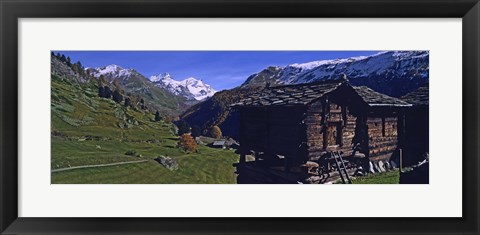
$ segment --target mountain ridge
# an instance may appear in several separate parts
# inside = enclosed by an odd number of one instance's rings
[[[161,87],[157,87],[153,84],[144,76],[134,69],[129,68],[127,69],[115,64],[93,68],[84,68],[83,70],[88,77],[92,77],[98,85],[96,86],[108,86],[113,91],[117,88],[122,95],[137,100],[144,99],[144,107],[152,112],[159,111],[166,115],[171,115],[176,116],[185,110],[190,106],[186,100],[182,97],[176,96],[172,94],[167,90]],[[60,71],[65,70],[66,64],[60,61],[56,57],[52,57],[52,73],[58,73],[55,71]]]
[[[365,85],[379,92],[396,97],[400,97],[428,83],[429,75],[429,51],[385,51],[368,56],[363,56],[340,59],[314,61],[303,63],[296,63],[285,66],[271,66],[257,73],[250,75],[240,87],[254,86],[279,85],[283,85],[305,83],[326,80],[339,77],[342,73],[346,74],[352,85]]]
[[[169,73],[161,73],[150,77],[149,80],[157,86],[164,88],[168,90],[172,93],[176,95],[181,95],[188,99],[192,100],[201,101],[206,99],[214,95],[217,91],[215,90],[209,85],[205,83],[201,80],[191,77],[179,81],[174,79]]]
[[[112,64],[93,68],[86,68],[86,70],[95,77],[98,78],[102,75],[110,84],[116,80],[120,80],[122,81],[130,79],[133,77],[144,77],[143,83],[150,82],[158,87],[166,90],[174,95],[181,96],[191,101],[202,101],[214,95],[216,91],[209,85],[198,79],[191,77],[178,81],[173,79],[173,77],[168,73],[162,73],[151,76],[148,78],[134,69],[130,68],[124,68],[116,64]]]

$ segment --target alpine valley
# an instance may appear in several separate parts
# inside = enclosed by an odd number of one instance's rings
[[[214,183],[236,183],[235,168],[231,165],[239,161],[238,155],[228,146],[213,147],[214,143],[237,145],[239,114],[230,106],[251,95],[260,93],[267,87],[289,84],[299,84],[334,79],[344,76],[355,86],[366,86],[378,92],[395,97],[401,97],[429,83],[429,51],[386,51],[369,56],[355,57],[343,59],[314,61],[280,66],[274,64],[248,76],[235,87],[224,90],[215,90],[219,84],[209,84],[209,78],[200,79],[188,76],[177,78],[168,73],[158,73],[152,76],[146,76],[134,68],[127,68],[114,64],[97,67],[84,68],[80,61],[73,62],[69,57],[59,53],[51,52],[51,183],[81,184],[100,183],[195,183],[199,184]],[[196,149],[192,151],[181,149],[180,143],[185,136],[189,136],[185,143],[194,144]]]
[[[73,62],[65,55],[51,53],[51,184],[123,184],[127,183],[146,184],[174,183],[178,184],[203,183],[234,184],[236,179],[232,164],[236,162],[238,156],[232,151],[224,151],[202,145],[198,145],[195,152],[187,152],[177,147],[179,140],[179,130],[175,124],[175,118],[193,102],[198,103],[196,94],[177,94],[162,85],[154,83],[133,69],[125,69],[116,65],[85,69],[80,62]],[[188,85],[199,88],[201,84],[189,79]],[[169,165],[165,167],[159,159],[168,159]]]
[[[106,83],[118,87],[126,93],[134,97],[143,99],[146,105],[152,112],[159,111],[164,114],[178,116],[192,126],[199,126],[203,131],[216,125],[220,127],[226,135],[236,136],[236,127],[231,124],[237,118],[229,106],[253,92],[257,92],[267,86],[306,83],[337,78],[344,74],[352,85],[369,87],[376,91],[395,97],[400,97],[420,87],[428,85],[429,79],[429,51],[387,51],[368,56],[354,57],[343,59],[312,61],[305,63],[296,63],[285,66],[270,66],[258,72],[247,77],[244,83],[237,87],[231,89],[218,92],[201,80],[192,77],[181,80],[176,80],[168,73],[159,73],[148,78],[134,69],[122,67],[114,64],[106,66],[85,69],[86,73],[92,76],[97,80],[102,80]],[[64,65],[54,58],[51,65],[55,67],[53,73],[59,73],[66,70]],[[78,83],[87,81],[80,75],[77,79]]]

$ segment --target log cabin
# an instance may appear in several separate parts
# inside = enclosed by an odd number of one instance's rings
[[[388,160],[397,148],[398,141],[402,134],[403,113],[405,109],[411,106],[409,103],[374,91],[366,87],[352,87],[346,79],[337,79],[305,84],[289,85],[269,87],[232,105],[239,113],[239,137],[240,147],[237,151],[240,156],[239,164],[235,164],[238,183],[302,183],[309,182],[309,170],[319,162],[321,157],[332,151],[339,151],[347,158],[355,155],[354,149],[363,155],[365,159],[373,161]],[[254,161],[246,161],[246,155],[253,156]]]

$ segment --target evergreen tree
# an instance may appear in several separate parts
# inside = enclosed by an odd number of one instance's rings
[[[66,60],[67,65],[69,66],[73,65],[71,63],[71,61],[70,57],[67,57]]]
[[[99,86],[98,91],[98,96],[103,98],[104,96],[105,98],[105,94],[104,87],[103,86]]]
[[[146,108],[145,107],[144,102],[143,97],[140,101],[141,108],[142,110]]]
[[[73,64],[71,64],[71,66],[72,70],[77,73],[81,75],[83,75],[82,69],[81,67],[81,63],[77,62]],[[67,60],[67,65],[68,63],[68,58]]]
[[[112,95],[112,93],[109,87],[108,86],[104,86],[104,98],[110,98]]]
[[[157,122],[161,120],[161,117],[159,111],[156,111],[155,116],[155,121],[157,121]]]
[[[178,135],[182,135],[188,133],[190,133],[190,129],[191,129],[189,124],[185,121],[183,120],[179,120],[181,121],[178,121],[176,125],[177,125],[178,129]]]
[[[60,61],[65,62],[66,62],[66,58],[65,55],[62,54],[60,58]]]
[[[113,100],[117,103],[119,103],[123,101],[123,97],[119,91],[120,90],[116,89],[113,94]]]
[[[129,97],[126,97],[124,101],[124,106],[128,107],[129,106],[131,105],[131,101]]]
[[[200,136],[201,134],[201,129],[198,125],[194,125],[191,130],[191,134],[193,138],[194,137],[195,138]]]
[[[77,64],[78,73],[81,75],[84,75],[85,73],[84,68],[80,61],[77,61],[76,65]]]
[[[51,51],[51,56],[54,57],[55,57],[55,55],[53,51]]]
[[[78,64],[75,64],[71,65],[72,70],[76,73],[80,73],[79,72],[77,65]]]

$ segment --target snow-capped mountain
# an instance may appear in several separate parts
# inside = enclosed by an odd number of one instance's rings
[[[315,61],[301,64],[297,63],[286,66],[272,66],[248,77],[246,81],[242,86],[262,86],[266,85],[307,83],[316,81],[339,78],[340,74],[345,73],[350,81],[351,85],[364,85],[378,91],[389,95],[398,97],[414,90],[419,87],[428,83],[429,75],[429,51],[387,51],[368,56],[353,57],[342,59]]]
[[[103,85],[108,85],[112,90],[118,88],[126,94],[131,94],[138,97],[142,97],[147,105],[152,111],[169,109],[170,114],[172,109],[181,110],[190,105],[183,96],[173,94],[168,90],[162,87],[157,86],[143,75],[134,69],[128,68],[124,68],[118,65],[113,64],[107,66],[92,68],[87,68],[85,69],[87,73],[91,74],[98,79],[103,75],[105,84]]]
[[[128,68],[124,68],[118,65],[112,64],[107,66],[92,68],[86,68],[87,72],[97,78],[101,77],[102,75],[107,83],[115,83],[120,84],[127,88],[130,91],[143,91],[147,92],[152,87],[156,87],[157,89],[161,89],[170,94],[181,98],[193,101],[200,101],[205,99],[214,95],[216,91],[207,84],[200,80],[193,78],[188,78],[181,81],[177,81],[172,78],[170,74],[166,73],[155,75],[148,78],[138,72],[134,69]]]
[[[92,68],[86,68],[87,73],[91,74],[97,78],[103,77],[107,83],[111,84],[113,83],[117,84],[121,84],[126,90],[131,91],[135,91],[148,90],[149,88],[154,86],[147,78],[138,72],[134,69],[129,68],[127,69],[122,67],[118,65],[113,64],[107,66]]]
[[[110,79],[121,78],[125,79],[137,72],[133,69],[126,69],[114,64],[109,65],[101,67],[91,68],[86,68],[86,70],[90,72],[94,76],[98,78],[102,75],[107,79]]]
[[[199,80],[192,77],[179,81],[173,79],[171,75],[167,73],[164,73],[156,75],[150,77],[150,81],[154,83],[157,86],[164,88],[168,90],[172,93],[176,95],[180,95],[185,97],[188,99],[200,101],[205,99],[214,95],[216,91],[209,85],[204,83],[202,80]]]

